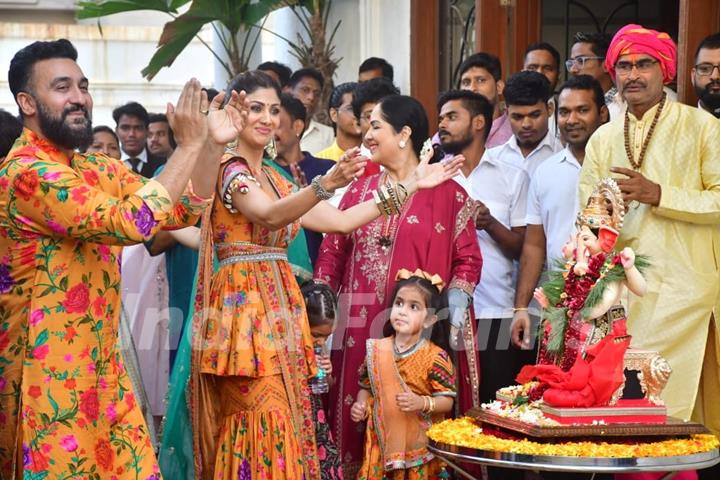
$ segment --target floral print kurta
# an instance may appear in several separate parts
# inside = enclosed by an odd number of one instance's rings
[[[120,161],[100,155],[74,155],[70,158],[26,128],[0,167],[0,479],[159,479],[157,464],[144,421],[116,346],[120,307],[119,257],[122,246],[147,241],[162,226],[193,226],[206,202],[189,193],[173,208],[169,195],[162,185],[132,173]]]

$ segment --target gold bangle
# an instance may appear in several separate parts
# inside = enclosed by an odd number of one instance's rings
[[[388,185],[388,190],[390,195],[390,199],[392,206],[394,214],[399,214],[400,212],[401,206],[398,201],[397,197],[397,193],[395,189],[392,185]]]
[[[372,193],[374,201],[378,209],[382,214],[383,212],[382,207],[382,203],[379,196],[378,192],[375,190],[373,190]]]
[[[404,205],[408,197],[408,193],[407,189],[402,183],[398,182],[396,186],[396,187],[398,194],[398,198],[400,202],[400,203]]]
[[[391,186],[390,185],[389,189],[394,209],[396,212],[396,214],[399,214],[402,207],[398,197],[397,190]]]
[[[512,312],[524,311],[528,311],[528,307],[516,307],[512,309],[514,311]]]
[[[423,401],[423,405],[422,412],[425,413],[428,407],[428,405],[427,398],[424,396],[422,396]]]
[[[435,409],[435,400],[433,397],[429,397],[430,402],[430,406],[428,414],[429,413],[433,413]]]
[[[373,191],[373,197],[378,208],[381,214],[385,216],[389,216],[386,207],[386,203],[381,188],[377,188],[379,189]]]
[[[378,189],[378,192],[382,201],[382,202],[386,217],[394,214],[392,206],[390,202],[390,195],[385,184]]]

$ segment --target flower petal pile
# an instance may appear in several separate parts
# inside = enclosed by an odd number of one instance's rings
[[[482,429],[468,416],[458,419],[444,421],[434,425],[427,433],[428,437],[436,442],[482,450],[530,455],[613,458],[628,458],[682,456],[706,452],[718,448],[720,444],[716,436],[709,434],[702,434],[650,442],[631,442],[623,443],[593,442],[588,441],[553,443],[538,443],[526,439],[518,440],[506,439],[483,433]]]

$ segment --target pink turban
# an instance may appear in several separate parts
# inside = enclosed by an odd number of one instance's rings
[[[611,77],[615,80],[615,64],[620,56],[630,54],[647,54],[658,60],[662,70],[665,85],[673,80],[676,74],[677,46],[667,33],[645,28],[635,24],[629,24],[620,29],[614,36],[606,54],[605,65]]]

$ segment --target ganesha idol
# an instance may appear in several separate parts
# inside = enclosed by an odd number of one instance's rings
[[[633,295],[643,296],[646,290],[646,282],[641,272],[648,266],[648,260],[628,247],[619,252],[614,249],[623,223],[625,209],[621,192],[613,179],[607,178],[601,181],[591,195],[585,208],[578,214],[575,234],[563,249],[563,269],[550,273],[550,280],[535,292],[535,297],[543,308],[538,364],[524,367],[517,379],[522,385],[534,379],[540,383],[529,391],[529,401],[542,399],[545,405],[552,407],[593,407],[610,405],[617,401],[625,381],[625,359],[631,339],[627,333],[625,308],[619,303],[626,286]],[[645,392],[657,400],[659,391]],[[651,362],[651,355],[639,354]]]

